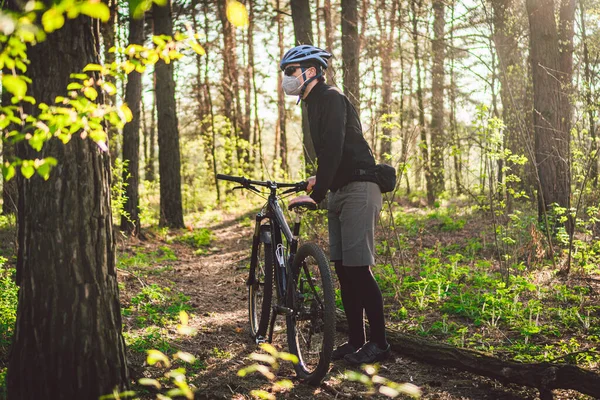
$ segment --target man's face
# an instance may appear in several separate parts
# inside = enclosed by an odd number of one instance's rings
[[[305,68],[305,72],[306,73],[302,74],[302,70],[299,63],[295,63],[293,64],[289,64],[284,70],[284,74],[287,76],[293,76],[299,79],[302,83],[311,77],[315,75],[315,68],[313,67]]]

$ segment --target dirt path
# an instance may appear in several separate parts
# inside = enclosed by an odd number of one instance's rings
[[[255,374],[243,378],[237,377],[237,371],[252,363],[247,357],[258,348],[250,339],[247,320],[247,304],[245,280],[250,248],[252,228],[241,225],[239,215],[225,215],[221,221],[208,226],[216,236],[210,254],[196,257],[191,250],[184,246],[176,248],[179,260],[168,278],[176,283],[177,289],[191,297],[191,303],[195,309],[189,324],[199,333],[181,343],[181,349],[194,354],[205,361],[206,367],[192,383],[198,388],[197,398],[216,399],[242,399],[251,398],[250,391],[254,389],[271,390],[271,386],[262,376]],[[537,399],[536,391],[519,387],[505,387],[495,381],[453,370],[420,363],[394,353],[392,358],[381,366],[379,374],[396,382],[410,382],[422,388],[423,399]],[[283,365],[278,372],[278,378],[293,380],[294,388],[277,393],[277,398],[306,399],[366,398],[366,388],[362,385],[342,380],[341,375],[348,368],[344,361],[333,363],[330,373],[321,387],[315,388],[299,383],[295,378],[291,366]],[[280,334],[275,344],[279,351],[287,351],[284,335]],[[555,398],[574,399],[576,395],[566,393]],[[337,339],[338,343],[344,339],[341,334]],[[387,398],[380,395],[374,398]]]

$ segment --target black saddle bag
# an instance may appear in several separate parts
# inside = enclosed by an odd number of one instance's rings
[[[382,163],[368,169],[363,170],[363,169],[356,170],[357,180],[364,180],[373,182],[378,184],[382,193],[392,192],[395,188],[396,184],[396,172],[395,168],[387,164]]]

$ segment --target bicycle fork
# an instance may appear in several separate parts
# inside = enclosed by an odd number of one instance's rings
[[[295,284],[297,277],[296,271],[292,271],[293,261],[298,245],[298,239],[300,227],[300,216],[297,212],[293,230],[293,237],[290,246],[290,253],[286,260],[285,250],[280,234],[277,240],[277,246],[275,249],[275,267],[278,271],[280,285],[278,289],[280,293],[280,301],[271,308],[273,309],[269,326],[268,339],[270,344],[272,341],[276,317],[279,315],[293,316],[295,312],[293,304],[289,304],[286,297],[293,295],[295,290]],[[285,300],[285,304],[278,304]]]

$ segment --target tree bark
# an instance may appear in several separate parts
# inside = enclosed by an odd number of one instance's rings
[[[444,71],[445,51],[444,26],[445,28],[444,4],[444,0],[434,0],[432,5],[434,13],[434,20],[433,25],[434,37],[432,43],[432,99],[431,122],[430,126],[431,130],[431,191],[428,190],[428,204],[433,205],[435,201],[444,189],[444,149],[446,146],[446,140],[444,126],[444,85],[445,75]]]
[[[554,0],[527,0],[526,5],[529,18],[530,34],[530,57],[532,70],[534,103],[535,150],[540,189],[538,195],[538,215],[541,220],[554,202],[568,210],[570,206],[570,144],[571,112],[570,91],[572,71],[572,44],[574,9],[574,0],[565,0],[560,8],[560,30],[556,25]],[[568,223],[568,229],[571,230],[572,224]]]
[[[398,0],[392,0],[392,7],[390,12],[385,8],[385,3],[382,3],[376,10],[379,31],[381,36],[379,50],[381,62],[381,66],[382,86],[381,85],[382,100],[379,115],[379,122],[382,126],[380,144],[379,158],[384,161],[388,162],[392,154],[392,132],[391,125],[388,121],[392,110],[392,85],[393,81],[392,70],[392,54],[394,50],[394,38],[396,23],[396,16],[398,4]],[[385,115],[388,118],[384,119]]]
[[[596,142],[596,136],[595,111],[592,88],[593,86],[588,43],[589,39],[587,35],[585,14],[586,8],[586,1],[579,1],[580,12],[582,43],[583,48],[584,78],[585,83],[584,96],[588,117],[589,131],[591,139],[590,146],[590,154],[592,158],[590,161],[590,179],[592,182],[595,189],[598,185],[598,146]]]
[[[418,118],[420,137],[420,142],[419,146],[421,150],[421,169],[425,174],[426,185],[428,196],[431,191],[431,182],[429,156],[429,148],[427,140],[427,135],[425,127],[425,121],[423,95],[421,71],[421,61],[419,48],[418,13],[420,13],[422,4],[422,0],[411,0],[410,6],[412,15],[411,19],[412,25],[412,39],[413,43],[416,80],[417,87],[416,90],[418,113]],[[417,184],[421,183],[417,179]]]
[[[528,113],[523,113],[523,110],[531,110],[531,105],[527,100],[527,72],[525,66],[524,57],[519,47],[517,27],[519,17],[515,0],[492,1],[494,30],[493,39],[499,62],[500,82],[500,95],[502,103],[502,116],[505,126],[504,132],[506,146],[514,155],[524,155],[532,159],[534,147],[533,138],[529,133],[527,129],[529,118],[525,117]],[[522,178],[523,182],[517,189],[524,189],[530,179],[533,162],[529,162],[529,166],[511,165],[511,172]]]
[[[308,0],[290,0],[295,37],[295,42],[296,46],[303,44],[313,44],[312,24],[311,19],[310,8]],[[312,140],[306,110],[304,104],[302,104],[302,118],[303,144],[305,163],[305,170],[308,175],[313,175],[316,171],[316,152]]]
[[[103,55],[105,65],[109,65],[116,61],[116,53],[108,51],[116,45],[116,33],[115,31],[118,25],[118,7],[117,0],[103,0],[109,8],[110,12],[109,20],[105,23],[100,24],[100,30],[103,46]],[[111,163],[114,167],[114,162],[119,157],[120,149],[118,137],[119,132],[117,128],[110,125],[107,130],[108,134],[108,141],[111,158]],[[110,96],[106,94],[105,99],[108,104],[115,105],[116,103],[117,95],[115,94]],[[102,78],[116,86],[117,81],[115,77],[111,75],[107,75]]]
[[[357,0],[341,0],[342,36],[342,62],[344,90],[345,93],[360,115],[360,86],[359,63],[360,43],[358,29],[358,9]]]
[[[19,253],[17,262],[20,273],[20,285],[16,327],[9,362],[7,380],[8,398],[16,400],[27,399],[95,399],[116,389],[121,390],[128,386],[128,377],[115,264],[116,260],[110,200],[110,158],[93,141],[80,139],[76,134],[66,146],[56,138],[48,140],[41,153],[32,156],[53,156],[59,164],[53,169],[47,182],[35,175],[20,187]],[[31,62],[28,73],[32,80],[31,93],[39,103],[52,104],[57,95],[65,95],[70,73],[80,71],[89,63],[98,63],[98,25],[87,17],[65,21],[64,27],[48,36],[47,40],[31,48],[28,52]]]
[[[155,180],[155,176],[156,144],[156,73],[156,65],[152,75],[153,83],[152,98],[152,102],[150,114],[150,123],[148,135],[148,157],[146,160],[145,170],[145,174],[146,180],[151,182]]]
[[[286,117],[285,94],[281,88],[283,78],[281,73],[278,73],[277,77],[278,113],[277,125],[275,126],[276,134],[274,159],[277,161],[278,157],[280,157],[281,163],[281,169],[288,172],[287,147],[286,124]],[[282,14],[278,13],[276,18],[277,20],[278,44],[279,50],[279,60],[282,59],[286,50],[284,46],[284,28]],[[281,0],[276,0],[276,6],[278,10],[281,6]],[[304,111],[303,113],[303,120],[304,118]],[[277,165],[275,161],[274,166]]]
[[[331,0],[325,0],[323,10],[324,8],[325,32],[325,50],[332,54],[333,50],[333,38],[334,30],[332,24],[332,19]],[[326,79],[329,84],[334,84],[334,68],[330,65],[326,72]]]
[[[181,167],[178,123],[175,100],[175,84],[173,76],[173,63],[166,64],[164,61],[160,61],[155,65],[156,83],[159,160],[160,188],[160,225],[175,228],[184,228],[181,187]],[[173,32],[171,12],[171,4],[169,0],[165,6],[159,6],[153,3],[154,34],[173,36]]]
[[[127,164],[123,171],[123,182],[126,184],[125,189],[125,194],[126,198],[123,211],[128,215],[121,215],[121,224],[120,228],[127,233],[136,236],[139,232],[140,228],[139,205],[139,166],[140,124],[140,107],[142,99],[142,75],[136,71],[132,71],[128,76],[125,97],[125,102],[129,107],[132,113],[132,120],[124,126],[123,133],[123,159]],[[144,18],[134,19],[132,9],[130,12],[129,35],[129,44],[137,44],[142,45],[144,41]]]

